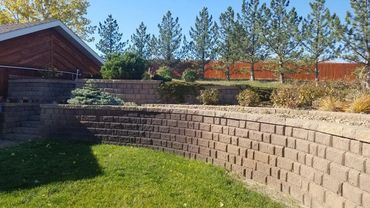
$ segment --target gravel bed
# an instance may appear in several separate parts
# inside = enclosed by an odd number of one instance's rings
[[[313,110],[298,110],[279,108],[253,107],[231,106],[217,106],[195,105],[186,105],[164,104],[147,104],[142,106],[153,107],[180,108],[196,109],[203,110],[212,110],[233,112],[237,112],[255,114],[264,114],[269,115],[273,114],[275,116],[285,118],[295,118],[308,120],[327,121],[325,122],[344,124],[354,126],[361,126],[370,128],[370,115],[368,114],[342,113],[344,112],[329,112]]]

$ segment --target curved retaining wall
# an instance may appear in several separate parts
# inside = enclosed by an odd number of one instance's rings
[[[159,150],[173,152],[190,158],[202,160],[221,166],[247,179],[251,179],[258,182],[290,195],[306,207],[370,207],[370,129],[315,121],[274,117],[273,115],[234,113],[204,110],[173,108],[135,107],[101,107],[87,106],[77,107],[62,105],[42,105],[41,119],[45,135],[52,138],[62,138],[75,139],[95,142],[100,141],[116,144],[131,144],[154,148]]]

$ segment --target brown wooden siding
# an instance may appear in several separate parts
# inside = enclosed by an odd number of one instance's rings
[[[3,65],[22,66],[26,67],[47,68],[57,68],[58,70],[76,72],[76,69],[80,69],[86,76],[99,74],[100,65],[95,62],[81,52],[81,51],[54,29],[49,29],[43,31],[5,41],[0,42],[0,64]],[[9,70],[9,74],[26,75],[30,74],[23,71]]]
[[[46,30],[0,42],[0,65],[4,65],[39,68],[46,69],[56,68],[57,70],[64,71],[74,72],[78,69],[83,73],[84,77],[88,77],[98,75],[101,66],[83,53],[74,45],[57,31],[53,29]],[[8,75],[11,76],[40,76],[40,73],[29,71],[9,69],[7,74],[3,68],[0,68],[0,97],[5,96],[7,89]]]

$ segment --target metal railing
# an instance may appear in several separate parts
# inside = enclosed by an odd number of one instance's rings
[[[82,74],[81,74],[79,69],[76,69],[76,72],[63,71],[55,70],[42,69],[38,68],[28,67],[12,66],[6,65],[0,65],[0,69],[11,69],[22,70],[29,71],[46,72],[55,72],[57,73],[71,75],[73,80],[78,80],[79,78]]]

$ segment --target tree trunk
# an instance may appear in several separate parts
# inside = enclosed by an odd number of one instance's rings
[[[284,73],[281,73],[279,74],[280,78],[280,83],[284,84],[285,82],[285,80]]]
[[[250,75],[250,81],[255,81],[255,63],[253,63],[251,64]]]
[[[202,79],[203,81],[204,77],[205,67],[206,64],[203,60],[202,62],[201,71],[200,75],[200,79]]]
[[[317,61],[315,64],[315,81],[318,82],[319,80],[319,64]]]
[[[226,71],[226,78],[229,82],[230,80],[230,66],[228,63]]]

